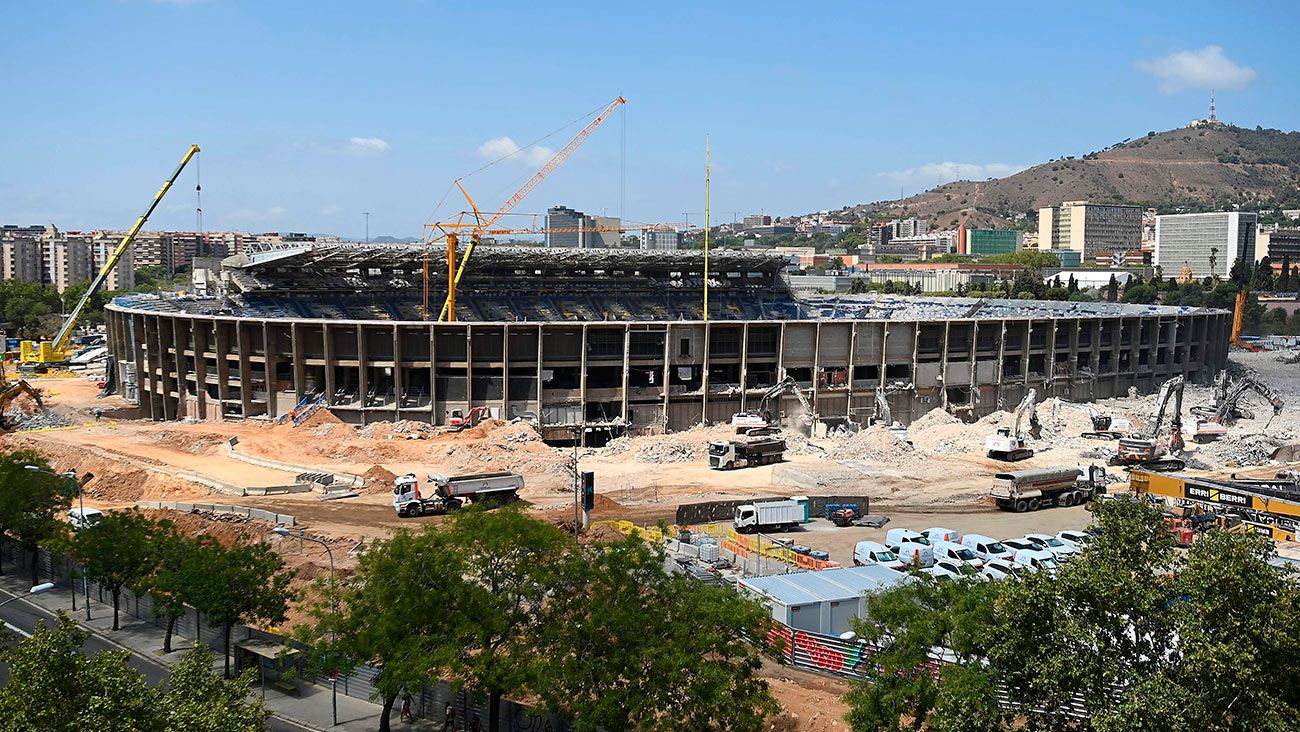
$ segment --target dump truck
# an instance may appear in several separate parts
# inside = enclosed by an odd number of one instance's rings
[[[1069,506],[1083,504],[1106,491],[1105,468],[1093,465],[1082,468],[1072,466],[1035,469],[999,473],[994,476],[991,494],[998,508],[1018,512],[1030,511],[1052,506]]]
[[[440,514],[459,509],[467,502],[476,503],[487,502],[508,503],[518,499],[518,491],[524,487],[524,480],[521,475],[509,472],[498,472],[456,476],[448,476],[440,474],[428,474],[423,490],[415,473],[409,473],[395,479],[393,504],[396,512],[401,517],[412,517],[430,514]]]
[[[752,438],[731,440],[713,440],[708,443],[708,458],[710,468],[718,470],[728,470],[740,467],[750,467],[774,463],[782,461],[786,447],[785,441],[778,438]]]
[[[802,521],[804,514],[804,509],[801,503],[792,499],[744,504],[736,506],[733,521],[734,528],[741,533],[752,533],[760,531],[789,531]]]

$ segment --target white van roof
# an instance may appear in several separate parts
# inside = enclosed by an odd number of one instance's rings
[[[877,552],[884,551],[892,551],[881,542],[867,540],[858,542],[855,546],[855,553],[859,551]]]

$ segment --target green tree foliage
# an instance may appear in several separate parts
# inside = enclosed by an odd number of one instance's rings
[[[1126,288],[1122,300],[1123,302],[1128,303],[1150,304],[1156,302],[1159,296],[1158,292],[1153,286],[1146,284],[1141,284]]]
[[[83,325],[98,325],[104,322],[103,310],[104,305],[111,294],[102,290],[93,295],[80,316],[79,323]],[[62,295],[62,304],[63,312],[70,313],[89,288],[90,282],[84,281],[69,286]]]
[[[48,321],[49,316],[59,314],[61,301],[58,291],[51,285],[13,280],[0,281],[0,309],[3,313],[4,319],[12,325],[19,337],[26,339],[38,339],[44,337],[51,337],[55,334],[43,332],[42,325]]]
[[[267,543],[247,543],[241,540],[228,547],[211,537],[201,537],[182,559],[181,574],[186,585],[185,596],[189,604],[205,616],[209,623],[222,627],[225,675],[230,678],[230,636],[235,623],[265,622],[274,623],[281,621],[287,609],[288,585],[293,574],[283,570],[283,560]]]
[[[168,730],[178,732],[261,732],[264,728],[268,714],[261,699],[250,696],[250,689],[256,679],[257,669],[246,669],[238,678],[228,681],[212,671],[213,654],[204,644],[197,645],[172,667],[165,694],[160,695],[159,708]]]
[[[764,638],[769,620],[763,608],[724,588],[706,586],[684,576],[665,573],[663,553],[640,540],[632,538],[613,544],[598,544],[570,554],[560,571],[562,578],[539,629],[539,666],[534,687],[547,708],[572,720],[577,732],[595,732],[600,729],[637,731],[712,730],[756,731],[763,729],[764,718],[778,709],[765,684],[753,675],[761,663],[757,650],[742,637]]]
[[[1274,292],[1277,288],[1277,279],[1273,271],[1271,257],[1265,256],[1259,260],[1254,269],[1250,284],[1250,290],[1258,292]]]
[[[25,466],[32,465],[48,471],[50,466],[40,454],[30,450],[17,450],[0,455],[0,530],[31,555],[32,584],[38,584],[37,552],[43,543],[56,540],[65,533],[67,525],[61,518],[69,507],[76,490],[70,480],[40,472],[27,471]]]
[[[1009,264],[1023,266],[1035,272],[1041,281],[1043,269],[1062,267],[1058,256],[1049,252],[1033,249],[1026,249],[1020,251],[1003,254],[983,256],[980,262]]]
[[[31,638],[0,646],[0,659],[8,666],[8,681],[0,690],[0,732],[90,732],[163,732],[168,730],[159,713],[156,697],[140,674],[127,666],[129,651],[106,651],[87,656],[79,651],[88,634],[78,629],[72,619],[61,611],[53,628],[39,623]]]
[[[933,591],[918,582],[871,599],[872,620],[863,631],[871,638],[894,639],[876,658],[883,671],[874,681],[858,684],[848,698],[855,730],[894,730],[905,718],[913,728],[944,729],[1130,732],[1165,730],[1217,732],[1296,729],[1300,722],[1300,671],[1293,662],[1300,643],[1300,587],[1283,571],[1268,564],[1272,542],[1255,535],[1214,530],[1198,538],[1188,553],[1179,552],[1158,509],[1136,500],[1095,503],[1094,520],[1102,530],[1085,551],[1054,574],[1036,573],[985,585],[954,582]],[[961,667],[958,681],[949,684],[947,666],[933,676],[921,673],[927,643],[949,649]],[[1088,724],[1036,710],[1055,709],[1068,701],[1081,702],[1089,716]],[[1010,708],[1003,711],[989,701],[990,688],[998,682],[1006,687]]]
[[[197,540],[180,534],[170,522],[160,522],[152,537],[155,564],[152,571],[144,580],[142,589],[150,594],[153,617],[167,620],[163,647],[164,653],[171,653],[175,624],[185,611],[189,582],[185,573],[193,564],[186,561],[189,554],[197,549]]]
[[[1241,287],[1249,286],[1253,277],[1253,270],[1252,263],[1243,258],[1238,257],[1234,262],[1229,273],[1229,280],[1240,288]]]
[[[1116,276],[1112,273],[1106,288],[1106,297],[1107,301],[1112,303],[1117,302],[1118,296],[1119,284]]]
[[[156,537],[165,529],[160,529],[159,524],[136,510],[106,512],[102,521],[92,526],[77,531],[71,542],[72,558],[82,566],[88,577],[110,591],[114,610],[113,630],[119,630],[119,608],[121,591],[124,587],[143,588],[158,562]]]

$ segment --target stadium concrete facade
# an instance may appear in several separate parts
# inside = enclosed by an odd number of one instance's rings
[[[1207,383],[1226,363],[1231,314],[1223,310],[1137,305],[875,296],[792,296],[779,257],[720,251],[710,258],[708,320],[703,311],[704,261],[701,252],[571,251],[481,247],[457,291],[457,322],[430,322],[421,298],[426,254],[418,247],[333,246],[268,247],[223,261],[224,295],[214,298],[121,295],[106,307],[115,389],[156,420],[280,419],[318,403],[349,423],[407,419],[443,424],[480,406],[496,417],[531,419],[549,440],[597,443],[616,435],[681,430],[756,407],[765,390],[787,375],[797,381],[818,414],[865,423],[875,415],[875,390],[884,387],[895,418],[906,424],[935,407],[976,417],[1014,406],[1029,389],[1079,402],[1153,389],[1174,374]],[[772,410],[789,419],[801,409],[797,398],[786,394]],[[433,254],[426,265],[432,273],[446,272],[446,259]],[[446,293],[434,286],[430,296],[434,319]]]

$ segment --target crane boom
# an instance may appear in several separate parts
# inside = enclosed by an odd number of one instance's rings
[[[90,300],[103,286],[108,277],[137,236],[151,215],[190,161],[201,150],[197,144],[192,144],[170,177],[165,181],[148,206],[106,260],[103,266],[68,316],[53,342],[43,342],[38,346],[31,342],[23,342],[21,359],[25,362],[62,362],[67,360],[67,347],[70,336]]]
[[[512,210],[552,172],[562,164],[618,107],[626,103],[625,97],[618,96],[556,153],[508,199],[494,215],[484,220],[477,206],[457,180],[456,184],[467,199],[474,210],[478,225],[472,229],[470,241],[458,266],[454,266],[449,262],[448,294],[438,318],[439,322],[455,320],[454,302],[456,289],[476,246],[486,231]],[[449,247],[449,254],[455,251]]]

